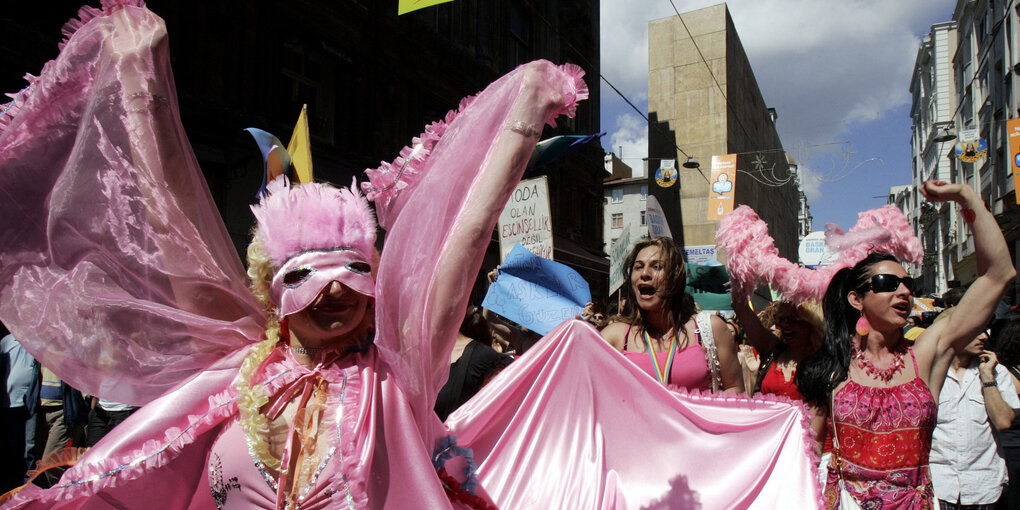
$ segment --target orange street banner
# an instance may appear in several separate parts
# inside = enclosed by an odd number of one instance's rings
[[[1008,150],[1010,157],[1009,167],[1013,176],[1014,188],[1020,190],[1020,119],[1008,119],[1007,124]],[[1020,191],[1015,193],[1017,204],[1020,204]]]
[[[736,166],[737,154],[712,156],[711,188],[709,193],[708,210],[708,220],[719,220],[734,209],[735,182],[737,170]]]
[[[403,14],[435,5],[452,1],[453,0],[399,0],[398,5],[398,16]]]

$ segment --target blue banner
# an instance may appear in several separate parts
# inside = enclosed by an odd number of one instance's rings
[[[486,308],[537,333],[544,335],[564,321],[571,319],[580,314],[585,304],[591,301],[589,285],[577,272],[565,265],[535,255],[517,243],[504,260],[500,267],[497,280],[491,284],[482,304]]]

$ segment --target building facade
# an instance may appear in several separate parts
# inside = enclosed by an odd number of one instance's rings
[[[648,236],[648,227],[646,223],[648,184],[644,170],[635,173],[614,154],[606,154],[606,170],[609,174],[603,182],[604,230],[604,246],[607,251],[617,239],[629,224],[636,239]]]
[[[794,171],[776,130],[777,113],[766,105],[726,5],[719,5],[651,21],[649,25],[649,117],[653,121],[649,128],[649,192],[657,197],[668,217],[673,236],[685,245],[714,245],[717,222],[708,218],[712,155],[737,154],[737,174],[735,180],[735,204],[751,206],[767,224],[781,255],[795,261],[800,233],[809,213],[801,210],[802,200]],[[688,168],[678,164],[678,183],[669,187],[660,187],[656,182],[653,169],[661,167],[661,161],[680,157],[678,163],[684,162],[683,153],[700,158],[700,168]]]
[[[910,88],[912,99],[911,108],[912,130],[911,135],[912,167],[911,182],[909,186],[897,188],[895,192],[897,205],[903,204],[905,213],[924,250],[923,262],[917,270],[922,279],[918,294],[934,293],[940,295],[948,289],[948,282],[954,280],[954,264],[960,255],[950,248],[956,243],[957,221],[952,204],[929,204],[919,194],[920,185],[927,180],[951,180],[952,161],[947,157],[952,151],[954,144],[950,133],[954,132],[953,115],[956,108],[953,57],[956,52],[956,21],[934,24],[919,48],[916,56]]]

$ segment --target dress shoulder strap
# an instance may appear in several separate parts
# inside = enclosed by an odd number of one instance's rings
[[[626,352],[627,348],[629,340],[629,334],[631,330],[632,326],[632,324],[627,324],[627,329],[625,335],[625,339],[622,350]]]
[[[706,353],[706,359],[711,377],[711,387],[713,392],[718,392],[721,387],[721,372],[716,350],[711,322],[711,314],[703,311],[698,313],[695,317],[695,321],[698,331],[699,340]]]
[[[915,374],[915,378],[919,378],[920,377],[915,355],[912,347],[908,347],[908,351],[910,354],[912,361],[914,369]]]

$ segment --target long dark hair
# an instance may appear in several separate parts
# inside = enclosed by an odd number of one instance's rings
[[[845,268],[838,271],[830,282],[823,299],[824,329],[824,338],[821,348],[798,364],[795,379],[796,386],[806,402],[817,407],[828,408],[831,394],[835,387],[847,378],[851,358],[855,325],[861,314],[849,302],[847,297],[851,291],[859,290],[869,280],[873,266],[884,261],[900,262],[897,258],[887,253],[876,252],[871,254],[851,268]]]
[[[624,281],[622,287],[627,306],[622,315],[623,321],[639,328],[644,328],[644,322],[643,312],[637,304],[637,300],[631,282],[632,271],[636,258],[642,249],[652,246],[659,247],[663,265],[663,287],[662,292],[671,312],[667,317],[668,325],[679,329],[697,312],[693,298],[685,292],[686,284],[686,269],[680,250],[673,240],[669,238],[661,237],[653,239],[646,239],[638,242],[628,255],[623,265]],[[675,324],[669,324],[675,316],[679,322]]]

